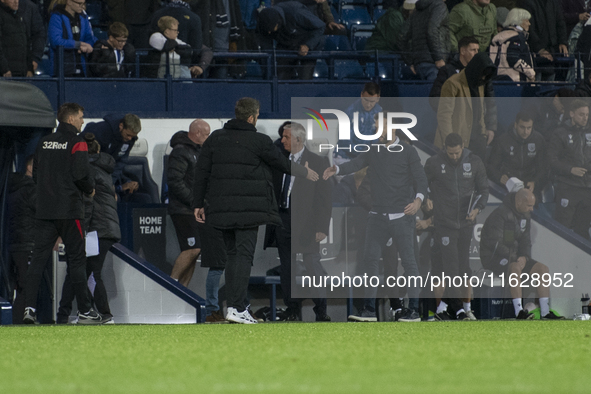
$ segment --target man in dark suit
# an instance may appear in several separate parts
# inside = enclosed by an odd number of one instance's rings
[[[275,238],[281,263],[281,284],[285,303],[287,307],[286,320],[300,320],[300,304],[298,300],[291,297],[291,289],[294,284],[297,270],[292,270],[292,262],[296,262],[296,253],[302,253],[304,269],[308,275],[323,276],[325,272],[320,262],[319,243],[326,238],[330,224],[332,204],[332,183],[321,180],[317,182],[313,182],[301,177],[297,178],[274,170],[273,177],[273,182],[279,206],[279,212],[283,225],[275,227]],[[301,164],[305,164],[311,169],[318,173],[322,173],[329,165],[328,159],[314,154],[304,146],[306,139],[306,131],[301,124],[293,122],[284,127],[281,141],[284,147],[290,154],[290,160]],[[330,321],[327,311],[327,304],[325,294],[319,293],[314,295],[316,321]],[[273,229],[269,229],[268,234],[272,234]],[[292,219],[292,210],[294,214]]]

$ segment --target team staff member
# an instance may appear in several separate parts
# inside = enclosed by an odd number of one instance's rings
[[[462,137],[458,134],[453,133],[446,136],[444,150],[429,158],[424,166],[433,202],[435,231],[434,238],[439,248],[441,259],[433,259],[442,265],[434,264],[432,270],[434,274],[439,274],[443,271],[450,276],[471,274],[469,263],[470,246],[476,217],[486,206],[489,193],[486,171],[481,159],[469,150],[464,148]],[[461,320],[476,320],[471,310],[470,296],[471,288],[467,287],[462,290],[463,308],[456,310],[456,317]],[[447,313],[447,304],[441,300],[445,291],[445,286],[440,286],[434,289],[434,295],[438,304],[436,316],[441,320],[449,320]]]
[[[83,229],[84,211],[83,194],[94,196],[94,181],[90,174],[87,144],[78,135],[84,122],[83,117],[83,107],[75,103],[65,103],[58,109],[58,118],[59,124],[56,132],[41,139],[36,151],[33,176],[37,184],[37,206],[36,213],[37,223],[35,242],[31,264],[27,272],[26,295],[26,305],[23,322],[28,325],[36,322],[36,304],[39,285],[44,268],[51,255],[54,244],[60,236],[65,244],[68,257],[67,262],[78,307],[78,324],[102,324],[102,317],[92,309],[87,288],[85,244]]]

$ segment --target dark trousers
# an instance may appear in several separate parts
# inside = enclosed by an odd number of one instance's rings
[[[591,219],[591,188],[576,187],[560,183],[556,187],[555,191],[556,205],[554,219],[560,223],[586,239],[590,239],[589,230]]]
[[[468,226],[460,229],[454,229],[443,227],[436,227],[434,236],[441,258],[433,261],[432,270],[432,275],[439,275],[443,272],[450,277],[467,274],[471,275],[469,260],[471,242],[474,226]],[[459,298],[460,294],[457,288],[447,286],[446,293],[450,298]]]
[[[481,134],[477,133],[473,130],[470,137],[469,150],[479,157],[484,163],[488,162],[486,160],[487,138]]]
[[[97,311],[102,315],[111,315],[106,289],[102,277],[102,269],[107,254],[115,241],[108,239],[99,239],[99,254],[95,256],[87,257],[86,276],[87,280],[92,273],[96,284],[94,291],[94,301]],[[69,269],[63,285],[58,312],[58,320],[66,320],[71,313],[72,309],[72,303],[74,299],[74,294]]]
[[[223,236],[227,255],[227,260],[225,272],[225,284],[227,291],[227,306],[236,308],[238,312],[243,312],[246,308],[245,300],[247,299],[247,292],[257,239],[258,227],[238,229],[222,229]]]
[[[370,213],[367,222],[364,252],[365,268],[368,276],[377,276],[379,273],[379,261],[382,254],[382,249],[391,237],[396,244],[406,278],[419,276],[415,253],[415,243],[414,239],[415,217],[407,215],[390,221],[388,215]],[[365,290],[365,308],[372,311],[375,310],[375,300],[377,293],[377,288],[369,286]],[[420,292],[420,288],[408,285],[409,308],[418,312],[418,300]]]
[[[292,262],[296,262],[296,251],[292,252],[291,227],[291,209],[280,209],[280,216],[282,220],[283,226],[278,226],[276,230],[276,239],[281,265],[281,273],[280,277],[282,290],[285,304],[290,310],[298,310],[300,306],[300,300],[291,298],[292,279],[295,279],[295,274],[292,270]],[[303,253],[303,264],[307,275],[318,277],[327,275],[320,262],[320,252],[313,252]],[[314,310],[317,316],[323,317],[326,313],[327,309],[327,302],[324,288],[321,288],[322,293],[317,295],[313,300],[315,305]]]
[[[23,319],[26,299],[25,295],[26,277],[29,263],[31,256],[31,252],[11,252],[10,254],[13,266],[14,266],[16,274],[16,297],[14,301],[12,309],[13,315],[13,324],[21,324]]]
[[[61,237],[66,248],[68,269],[71,276],[72,287],[78,304],[78,310],[82,313],[88,312],[91,308],[87,290],[85,244],[81,221],[77,219],[61,219],[57,220],[37,220],[36,226],[35,243],[32,260],[27,273],[27,281],[25,290],[26,298],[26,306],[35,308],[39,286],[42,277],[46,262],[50,259],[55,242]]]

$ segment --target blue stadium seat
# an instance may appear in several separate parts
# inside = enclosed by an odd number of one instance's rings
[[[357,60],[334,60],[334,74],[335,78],[340,79],[362,79],[366,77],[362,67]]]
[[[102,17],[102,5],[100,1],[88,1],[86,4],[86,8],[85,10],[91,23],[94,25],[98,24]]]
[[[260,64],[253,60],[246,62],[246,72],[245,79],[263,79],[263,71],[260,65]]]
[[[96,38],[100,40],[107,40],[108,38],[108,32],[99,28],[95,27],[93,29],[93,33]]]
[[[376,6],[373,10],[373,22],[376,23],[377,23],[378,19],[385,14],[387,10],[383,8],[383,6],[379,5],[381,6]]]
[[[352,46],[353,50],[358,51],[363,51],[365,48],[366,43],[368,39],[373,33],[369,31],[357,31],[352,33]]]
[[[380,78],[388,80],[392,79],[393,75],[393,66],[391,62],[378,62],[378,74]],[[366,64],[366,74],[370,77],[375,77],[375,62],[371,62]]]
[[[313,73],[314,78],[323,79],[327,79],[329,76],[329,71],[328,66],[325,60],[323,59],[317,59],[316,65],[314,71],[314,75]]]
[[[326,35],[325,38],[325,42],[324,51],[351,51],[351,46],[348,37],[344,35]]]
[[[50,60],[48,56],[44,55],[41,60],[35,73],[37,77],[48,78],[52,76],[47,72],[52,68],[51,65]]]
[[[348,5],[342,6],[341,17],[341,21],[347,28],[351,29],[351,26],[361,24],[371,24],[372,20],[370,15],[366,7],[360,7]]]

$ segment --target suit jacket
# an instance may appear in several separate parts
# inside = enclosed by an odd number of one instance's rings
[[[332,182],[320,179],[315,183],[304,178],[296,177],[292,187],[290,203],[292,246],[298,249],[291,252],[300,252],[305,253],[318,251],[319,244],[314,240],[317,232],[328,234],[332,208]],[[329,165],[328,159],[317,155],[304,148],[300,162],[302,166],[307,162],[309,167],[321,175]],[[273,183],[276,199],[280,203],[283,180],[283,173],[273,170]],[[275,247],[275,226],[268,225],[265,236],[265,247]]]

